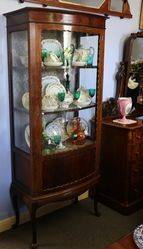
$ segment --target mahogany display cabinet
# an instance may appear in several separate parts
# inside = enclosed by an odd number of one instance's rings
[[[16,217],[16,227],[19,223],[19,217],[18,200],[21,199],[28,207],[31,217],[33,235],[32,244],[32,248],[37,248],[36,217],[36,213],[37,209],[44,205],[49,203],[71,199],[75,199],[87,190],[93,188],[95,195],[94,202],[95,212],[97,215],[97,208],[96,187],[99,181],[99,169],[102,111],[102,91],[103,71],[105,28],[106,17],[65,10],[56,10],[48,8],[24,8],[5,15],[7,19],[8,41],[9,77],[10,109],[11,131],[12,178],[11,191],[11,197]],[[90,121],[93,116],[95,116],[95,135],[93,139],[91,134]],[[89,90],[93,90],[96,94],[91,95]]]

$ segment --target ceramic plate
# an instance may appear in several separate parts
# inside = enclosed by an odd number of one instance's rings
[[[25,139],[28,146],[29,148],[30,146],[30,129],[29,125],[27,125],[25,131]]]
[[[43,97],[46,93],[46,95],[51,95],[51,96],[55,95],[55,93],[52,91],[56,90],[56,93],[57,95],[57,88],[56,86],[58,85],[58,90],[59,88],[61,92],[62,91],[66,92],[66,91],[65,87],[61,84],[59,78],[55,76],[45,76],[47,77],[43,77],[42,80],[42,93]],[[58,91],[59,93],[59,90]]]
[[[55,76],[48,76],[44,78],[44,82],[42,79],[42,85],[45,85],[45,94],[51,96],[53,96],[56,100],[57,98],[57,96],[59,92],[65,92],[66,94],[66,90],[65,87],[61,84],[59,79]]]
[[[63,65],[63,63],[61,59],[61,54],[63,53],[63,49],[60,42],[58,40],[52,39],[44,39],[41,44],[42,44],[42,50],[47,50],[49,54],[48,53],[48,57],[44,60],[44,65],[49,66],[59,66]]]
[[[85,62],[74,62],[73,61],[72,66],[78,67],[82,67],[86,66],[87,63]]]
[[[45,67],[46,66],[53,67],[58,67],[63,65],[63,62],[59,62],[61,61],[57,62],[44,62]]]
[[[134,231],[133,236],[134,242],[135,242],[139,249],[143,249],[143,224],[139,225]]]
[[[130,76],[128,83],[128,88],[131,89],[136,89],[138,87],[139,83],[137,82],[134,81],[136,80],[132,80]]]
[[[51,138],[56,135],[61,135],[62,139],[63,142],[67,140],[68,138],[68,136],[66,130],[66,121],[62,118],[57,118],[52,122],[50,123],[46,126],[45,131],[46,135],[50,137]]]
[[[61,133],[62,139],[62,141],[66,141],[69,137],[67,133],[66,128],[67,122],[64,118],[60,117],[61,118],[56,118],[53,122],[54,124],[58,124],[60,126],[62,134]]]
[[[41,43],[42,45],[42,49],[46,49],[48,51],[52,52],[56,54],[59,50],[62,51],[63,51],[62,45],[61,44],[58,40],[54,39],[44,39],[44,41],[43,39]]]
[[[28,110],[29,110],[29,92],[27,92],[23,94],[22,99],[22,103],[24,108]]]
[[[49,95],[45,95],[42,99],[42,110],[44,111],[48,111],[46,112],[50,111],[53,111],[57,109],[58,109],[58,102],[54,97]]]

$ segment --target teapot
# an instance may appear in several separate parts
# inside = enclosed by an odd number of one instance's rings
[[[75,66],[92,66],[93,64],[94,53],[94,49],[95,48],[91,47],[88,49],[83,48],[83,46],[81,46],[77,49],[75,49],[73,59],[72,65]]]

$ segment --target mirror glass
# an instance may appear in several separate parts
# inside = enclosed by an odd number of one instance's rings
[[[64,3],[68,3],[80,5],[88,7],[99,8],[100,8],[105,1],[106,0],[87,0],[89,1],[85,0],[60,0],[60,2]]]
[[[110,9],[112,11],[122,12],[123,6],[123,0],[111,0]]]
[[[139,59],[143,60],[143,38],[141,37],[139,37],[135,39],[133,44],[132,51],[131,59],[132,61],[141,60]]]
[[[134,40],[132,49],[131,58],[131,63],[129,75],[128,88],[127,94],[132,97],[134,104],[138,103],[141,104],[143,103],[143,38],[141,37],[139,37]]]

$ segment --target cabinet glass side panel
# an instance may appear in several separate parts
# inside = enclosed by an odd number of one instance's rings
[[[17,31],[19,32],[15,32],[11,33],[12,55],[12,80],[13,108],[14,130],[14,146],[26,152],[29,152],[29,143],[30,145],[29,136],[29,125],[28,127],[29,119],[29,96],[28,75],[28,35],[27,31]]]
[[[65,151],[76,150],[86,146],[95,145],[95,136],[92,135],[91,119],[96,115],[96,93],[98,74],[98,43],[99,39],[98,35],[90,35],[86,33],[72,32],[68,30],[60,31],[52,31],[46,30],[42,32],[41,48],[42,62],[42,77],[41,81],[42,87],[42,106],[41,108],[43,116],[43,132],[42,136],[43,142],[43,155],[59,153]]]

